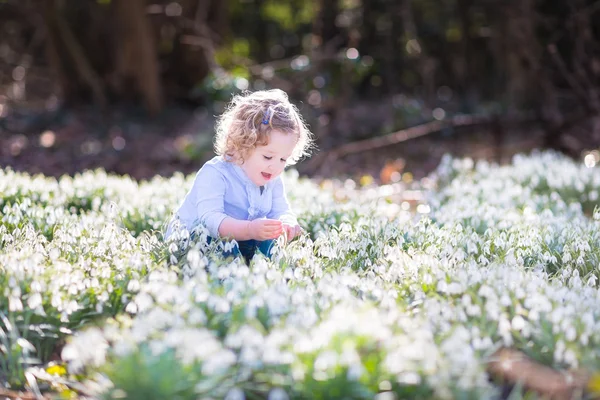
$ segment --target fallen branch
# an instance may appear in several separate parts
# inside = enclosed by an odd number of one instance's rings
[[[488,365],[487,370],[490,375],[504,383],[514,386],[520,383],[525,389],[533,391],[546,398],[554,400],[568,400],[582,397],[587,391],[591,375],[582,371],[559,371],[538,363],[531,359],[521,352],[513,349],[503,348],[494,353]]]
[[[0,399],[15,400],[42,400],[47,399],[44,397],[39,397],[35,394],[31,392],[13,391],[0,387]]]
[[[586,121],[594,115],[590,110],[586,109],[583,111],[573,115],[559,124],[552,124],[552,122],[542,117],[540,119],[544,127],[545,132],[544,141],[544,146],[570,154],[571,156],[575,156],[576,153],[571,152],[565,147],[561,141],[562,133]]]
[[[322,165],[328,165],[339,158],[355,153],[370,151],[401,143],[405,141],[430,134],[439,132],[446,128],[470,127],[498,123],[498,116],[494,115],[458,115],[445,120],[437,120],[405,129],[382,136],[357,141],[348,143],[330,151],[321,153],[313,158],[312,165],[308,168],[314,171],[318,170]],[[515,122],[519,123],[532,122],[536,120],[535,116],[528,114],[525,114],[510,118],[509,122]]]

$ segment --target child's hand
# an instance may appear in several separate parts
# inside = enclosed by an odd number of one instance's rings
[[[296,237],[301,234],[302,230],[302,228],[298,225],[291,225],[284,223],[283,224],[283,230],[286,234],[286,241],[289,242],[291,241]]]
[[[262,241],[270,239],[274,239],[281,235],[283,232],[282,222],[278,220],[268,219],[256,219],[248,223],[249,234],[252,239]]]

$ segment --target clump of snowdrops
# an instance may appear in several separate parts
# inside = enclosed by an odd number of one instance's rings
[[[427,195],[428,214],[412,213],[387,198],[388,188],[349,189],[336,185],[325,187],[287,172],[288,194],[306,233],[291,244],[280,242],[272,259],[256,256],[249,264],[219,255],[232,243],[206,242],[206,230],[177,232],[168,242],[162,239],[162,227],[194,178],[180,175],[141,183],[96,171],[58,180],[6,171],[0,171],[3,214],[0,229],[0,288],[5,296],[0,299],[0,353],[11,356],[0,367],[0,379],[14,387],[24,385],[26,371],[57,388],[71,387],[96,397],[142,399],[181,398],[270,399],[317,398],[387,399],[402,398],[495,398],[501,390],[486,372],[486,365],[500,347],[515,347],[539,362],[555,368],[600,369],[599,218],[595,206],[600,188],[600,173],[552,152],[517,157],[507,166],[445,158],[431,178],[436,185]],[[59,352],[67,370],[58,379],[47,365]]]

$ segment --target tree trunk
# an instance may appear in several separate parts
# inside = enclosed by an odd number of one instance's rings
[[[125,95],[130,91],[141,96],[147,110],[153,115],[161,111],[164,102],[160,77],[159,65],[156,52],[155,39],[146,14],[146,0],[114,0],[113,4],[117,24],[117,48],[116,65],[117,89],[121,95]]]
[[[359,51],[361,55],[378,56],[374,54],[378,43],[376,26],[377,14],[375,8],[374,0],[361,0],[361,6],[360,10],[361,16],[360,37]]]
[[[255,0],[254,8],[255,12],[253,19],[256,23],[254,25],[254,40],[257,44],[256,55],[257,62],[260,64],[267,62],[270,58],[270,53],[268,45],[268,41],[269,37],[268,32],[268,23],[262,18],[262,11],[265,1],[263,0]]]
[[[174,45],[173,56],[174,61],[169,73],[170,78],[177,88],[177,92],[188,92],[194,86],[201,82],[213,71],[219,68],[215,59],[215,48],[221,42],[227,26],[227,10],[225,1],[217,0],[185,0],[180,2],[182,12]]]
[[[77,94],[76,83],[67,70],[62,58],[61,53],[60,37],[57,32],[53,18],[50,14],[50,10],[46,9],[44,12],[46,31],[47,31],[45,46],[45,55],[52,75],[55,80],[57,88],[57,94],[60,99],[67,104],[72,104],[77,101]]]
[[[396,69],[396,53],[395,49],[398,38],[397,34],[400,33],[401,26],[402,24],[395,23],[394,19],[399,19],[403,14],[401,10],[404,7],[411,7],[406,1],[394,2],[385,5],[385,17],[387,22],[386,25],[384,43],[384,50],[387,55],[383,67],[383,75],[384,91],[392,95],[397,92],[397,77],[398,73]]]
[[[461,55],[460,59],[457,64],[457,74],[458,82],[463,100],[463,112],[472,113],[477,105],[476,90],[473,85],[477,78],[476,69],[473,64],[477,60],[473,57],[471,32],[472,22],[470,13],[473,7],[472,0],[459,0],[457,3],[457,10],[461,29],[461,39],[460,43]]]
[[[339,10],[337,1],[319,0],[316,5],[317,15],[312,27],[313,38],[312,45],[312,55],[314,59],[319,60],[314,62],[313,75],[311,79],[317,74],[321,75],[326,79],[327,85],[333,86],[337,84],[334,79],[334,70],[330,55],[335,54],[339,45],[339,32],[335,22]],[[339,95],[334,102],[323,103],[322,108],[323,114],[329,118],[328,126],[336,126],[335,122],[338,117],[339,110],[343,108],[348,99],[343,92],[345,88],[346,82],[340,82],[339,87]],[[326,132],[331,132],[331,130],[322,128],[319,124],[317,126],[315,134],[321,139],[321,145],[333,137],[326,138]]]
[[[96,72],[88,59],[82,46],[73,32],[62,12],[62,3],[54,0],[44,2],[44,17],[48,31],[47,52],[49,63],[53,68],[60,81],[62,91],[65,96],[66,100],[76,101],[80,95],[82,86],[88,89],[96,105],[102,108],[107,107],[107,100],[103,81]]]
[[[339,11],[337,1],[324,0],[320,0],[318,7],[318,15],[313,26],[313,34],[320,38],[320,46],[326,46],[337,36],[339,32],[335,22]]]

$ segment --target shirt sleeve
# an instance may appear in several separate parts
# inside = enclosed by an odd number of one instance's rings
[[[223,220],[227,217],[224,211],[224,201],[226,186],[225,177],[217,170],[211,166],[205,166],[197,175],[193,185],[193,189],[196,194],[196,208],[199,221],[207,228],[211,237],[215,238],[219,237],[218,229]]]
[[[272,192],[273,198],[271,211],[267,214],[267,218],[274,219],[278,219],[290,225],[296,225],[298,224],[296,216],[291,210],[289,203],[286,196],[284,183],[280,175],[274,182],[274,186]]]

